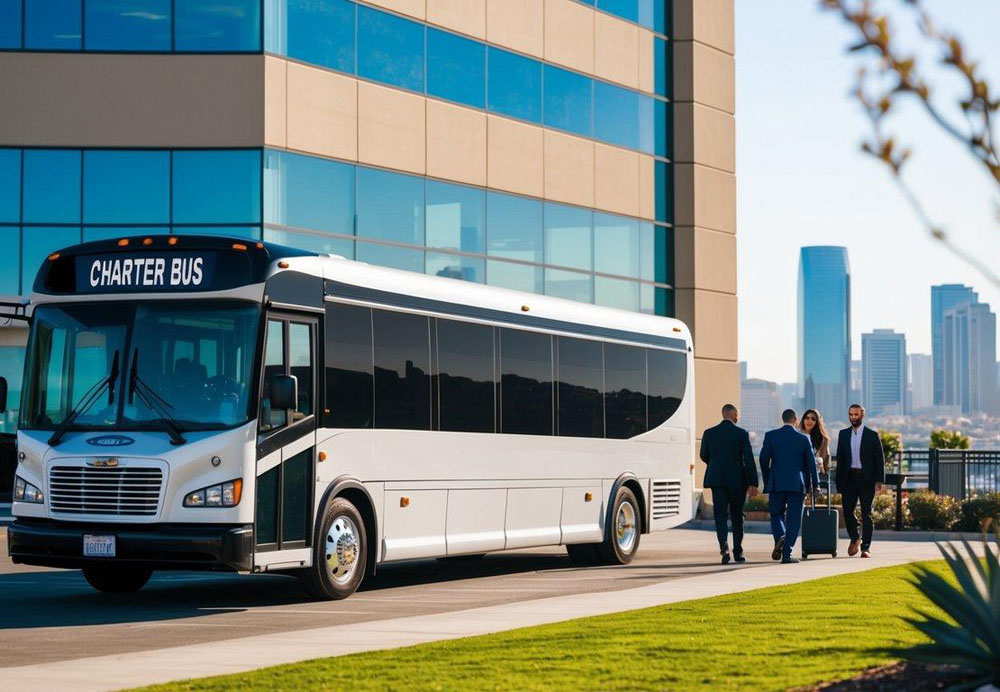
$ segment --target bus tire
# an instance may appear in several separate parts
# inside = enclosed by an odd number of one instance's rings
[[[300,582],[309,596],[316,600],[338,600],[348,597],[356,591],[365,575],[367,566],[367,538],[366,529],[362,516],[353,503],[343,497],[336,497],[329,501],[320,519],[319,532],[315,541],[313,566],[298,573]]]
[[[148,581],[153,573],[151,569],[110,565],[95,565],[82,568],[82,571],[85,579],[95,590],[107,593],[131,593],[139,591]]]
[[[577,565],[592,565],[599,563],[598,554],[598,549],[601,544],[569,544],[565,546],[570,559]]]
[[[638,550],[641,532],[640,506],[632,490],[625,486],[621,486],[614,499],[610,525],[607,528],[605,539],[598,547],[598,552],[601,563],[609,565],[622,565],[630,563]]]

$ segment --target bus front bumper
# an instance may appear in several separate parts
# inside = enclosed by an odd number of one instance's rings
[[[132,524],[89,524],[27,519],[17,519],[7,527],[8,553],[14,563],[61,568],[78,568],[99,564],[117,564],[161,570],[206,570],[247,572],[252,569],[254,544],[253,525],[181,524],[138,525]],[[83,552],[84,534],[115,535],[115,557],[84,557]]]

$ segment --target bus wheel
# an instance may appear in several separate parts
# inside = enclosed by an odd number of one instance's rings
[[[82,571],[85,579],[93,588],[99,591],[109,593],[130,593],[139,591],[149,580],[153,571],[149,569],[117,566],[102,566],[83,567]]]
[[[598,550],[602,563],[612,565],[622,565],[630,563],[638,550],[640,539],[640,517],[638,509],[639,505],[632,491],[624,486],[619,489],[614,501],[611,524],[608,528],[604,542],[599,546]]]
[[[367,565],[367,540],[364,522],[358,509],[347,498],[339,497],[330,501],[321,517],[320,532],[314,548],[313,566],[299,573],[300,582],[310,597],[317,600],[332,600],[346,598],[356,591],[365,574]]]

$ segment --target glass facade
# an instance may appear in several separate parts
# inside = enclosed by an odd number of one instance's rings
[[[944,312],[959,305],[978,303],[978,294],[970,287],[960,284],[946,284],[931,286],[931,318],[932,340],[933,374],[933,401],[935,405],[945,404],[945,373],[943,352],[944,348]]]

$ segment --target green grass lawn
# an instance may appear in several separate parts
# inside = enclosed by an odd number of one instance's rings
[[[490,635],[286,665],[248,673],[197,680],[151,688],[157,690],[225,690],[250,689],[291,690],[635,690],[779,690],[852,676],[862,669],[894,660],[880,649],[920,642],[923,638],[901,620],[914,604],[926,604],[907,580],[910,567],[887,568],[612,615],[589,618]],[[944,561],[932,565],[945,574]]]

